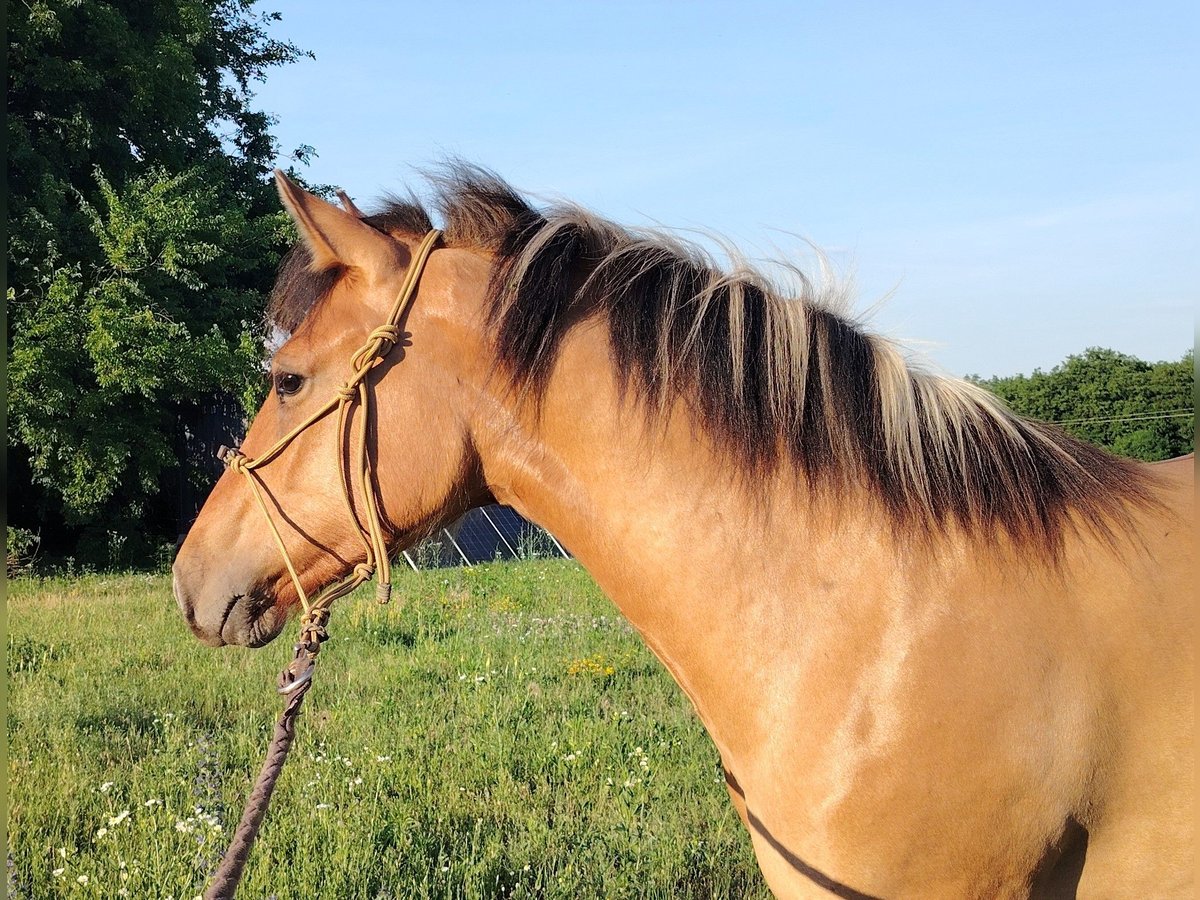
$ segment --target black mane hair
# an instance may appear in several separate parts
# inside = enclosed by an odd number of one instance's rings
[[[613,367],[624,390],[643,402],[648,416],[661,416],[682,399],[697,422],[743,471],[754,473],[788,465],[818,490],[866,486],[900,525],[937,532],[952,524],[972,531],[997,527],[1014,538],[1056,548],[1071,520],[1110,535],[1112,522],[1128,518],[1130,505],[1149,501],[1142,470],[1048,425],[1015,416],[984,388],[917,368],[888,340],[862,331],[846,313],[846,299],[793,271],[795,284],[785,290],[755,267],[739,263],[726,272],[702,249],[663,232],[626,229],[569,204],[540,210],[489,170],[455,162],[431,177],[434,205],[448,246],[482,249],[495,256],[487,300],[498,368],[527,396],[538,399],[549,385],[563,340],[577,322],[593,318],[606,322]],[[334,282],[337,272],[311,273],[306,252],[298,246],[285,259],[267,312],[273,324],[292,332]],[[412,195],[389,199],[381,211],[364,220],[382,231],[415,238],[429,230],[435,217]]]

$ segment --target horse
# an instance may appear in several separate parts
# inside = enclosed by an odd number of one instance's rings
[[[243,478],[226,471],[212,491],[174,561],[174,595],[190,628],[204,644],[262,646],[279,634],[301,597],[362,567],[364,520],[376,509],[386,556],[412,545],[476,505],[504,502],[554,534],[593,576],[686,693],[719,752],[731,801],[747,830],[767,886],[781,897],[1189,897],[1193,895],[1193,459],[1151,465],[1116,458],[1049,425],[1019,417],[979,386],[932,371],[852,319],[842,288],[721,260],[664,232],[627,229],[572,205],[536,206],[487,169],[453,162],[431,179],[432,203],[394,198],[372,215],[310,195],[277,172],[278,191],[299,232],[268,301],[268,320],[287,337],[271,358],[271,389],[241,448],[252,456],[291,434],[287,447],[254,477],[288,563],[284,565]],[[385,318],[426,234],[434,242],[393,333],[394,351],[356,370],[349,360]],[[365,477],[354,479],[335,417],[314,416],[332,395],[369,394],[375,418],[359,410]]]

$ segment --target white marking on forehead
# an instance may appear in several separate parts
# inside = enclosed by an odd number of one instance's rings
[[[268,374],[273,370],[275,357],[284,344],[291,338],[292,334],[276,324],[272,323],[269,331],[263,340],[263,347],[265,355],[262,361],[262,370]]]
[[[264,347],[271,359],[279,350],[292,336],[291,332],[287,331],[276,324],[272,323],[270,330],[264,340]]]

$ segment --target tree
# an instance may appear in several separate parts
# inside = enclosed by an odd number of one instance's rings
[[[985,380],[972,376],[973,380],[997,394],[1016,412],[1045,421],[1059,423],[1069,432],[1118,454],[1148,461],[1171,458],[1191,452],[1194,446],[1193,351],[1187,351],[1179,361],[1151,363],[1108,349],[1090,348],[1080,355],[1073,355],[1047,373],[1036,369],[1031,376],[999,377]]]
[[[80,0],[76,2],[35,2],[10,9],[9,38],[9,521],[41,527],[43,537],[64,553],[107,532],[137,538],[130,546],[174,535],[164,487],[177,474],[180,415],[222,391],[253,404],[259,392],[263,302],[281,253],[292,238],[267,176],[278,153],[269,115],[252,108],[253,87],[272,67],[292,62],[305,54],[267,31],[280,16],[256,11],[254,0]],[[293,157],[303,160],[312,148],[301,147]]]

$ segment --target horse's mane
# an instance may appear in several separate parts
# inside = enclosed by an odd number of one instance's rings
[[[681,399],[699,425],[742,472],[754,475],[784,466],[799,472],[817,490],[864,486],[880,499],[897,524],[932,533],[954,524],[973,532],[999,528],[1015,539],[1057,548],[1071,520],[1106,533],[1149,495],[1140,469],[1046,424],[1020,418],[977,384],[925,371],[909,362],[892,341],[863,331],[846,316],[844,298],[793,271],[795,286],[786,291],[761,271],[743,264],[725,272],[698,246],[659,232],[626,229],[569,204],[540,211],[489,170],[453,163],[431,178],[446,245],[482,249],[496,257],[487,298],[497,364],[516,386],[537,400],[544,393],[564,339],[574,324],[586,319],[606,320],[614,367],[623,389],[641,399],[649,416],[663,418]],[[285,260],[267,314],[283,330],[293,330],[330,285],[329,275],[307,273],[307,254],[300,247]],[[415,197],[393,198],[367,221],[380,230],[419,236],[431,227],[432,216]]]

